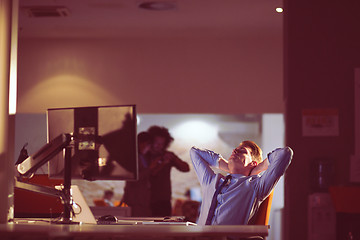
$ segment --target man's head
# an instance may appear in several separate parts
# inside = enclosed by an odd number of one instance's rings
[[[251,141],[244,141],[239,144],[240,147],[245,147],[249,149],[250,149],[251,153],[252,159],[258,163],[262,162],[262,151],[261,149],[255,142]]]
[[[110,200],[114,197],[114,193],[113,190],[105,190],[104,193],[104,199],[106,199]]]
[[[152,148],[151,147],[152,152],[158,154],[164,152],[169,146],[173,139],[169,132],[167,128],[163,127],[155,126],[153,126],[148,129],[148,134],[149,132],[153,139]]]
[[[244,141],[240,143],[238,147],[234,149],[231,155],[228,160],[228,166],[231,173],[239,173],[245,175],[249,175],[252,169],[257,166],[257,164],[261,162],[262,160],[262,151],[260,147],[255,143],[251,141]]]

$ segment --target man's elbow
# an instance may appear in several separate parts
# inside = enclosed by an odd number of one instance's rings
[[[293,150],[289,147],[288,146],[284,148],[285,152],[289,158],[292,158],[293,156]]]
[[[190,156],[192,160],[193,158],[194,157],[195,157],[197,150],[197,149],[194,145],[190,150]]]
[[[190,154],[192,152],[196,152],[197,148],[194,146],[192,146],[190,150]]]
[[[286,146],[288,147],[284,147],[282,150],[282,157],[283,159],[287,159],[290,162],[292,160],[293,156],[293,151],[290,147]]]

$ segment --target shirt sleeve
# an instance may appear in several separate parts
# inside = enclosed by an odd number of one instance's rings
[[[267,170],[261,173],[260,172],[260,177],[255,186],[257,188],[258,196],[261,200],[262,199],[266,198],[270,193],[282,175],[283,175],[290,164],[293,156],[293,151],[289,146],[284,148],[278,148],[274,150],[268,154],[269,166]]]
[[[208,150],[204,150],[194,147],[192,147],[190,151],[190,157],[192,161],[193,165],[199,181],[202,186],[210,184],[212,180],[216,175],[212,169],[211,170],[211,166],[216,167],[218,167],[218,160],[221,156],[221,155],[212,151]]]

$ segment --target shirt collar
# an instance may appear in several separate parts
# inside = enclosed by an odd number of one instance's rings
[[[230,174],[234,177],[232,178],[241,178],[248,177],[242,174]]]

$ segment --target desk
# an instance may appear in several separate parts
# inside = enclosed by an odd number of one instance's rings
[[[203,239],[226,239],[226,236],[240,237],[261,236],[268,237],[268,226],[262,225],[219,226],[195,226],[161,225],[93,225],[89,224],[75,225],[52,224],[46,223],[11,223],[7,224],[0,224],[0,236],[1,240],[6,240],[10,239],[15,240],[19,239],[24,240],[41,240],[45,239],[50,240],[79,239],[83,240],[90,239],[111,239],[121,240],[130,239],[134,240],[147,239],[145,240],[154,239]]]

